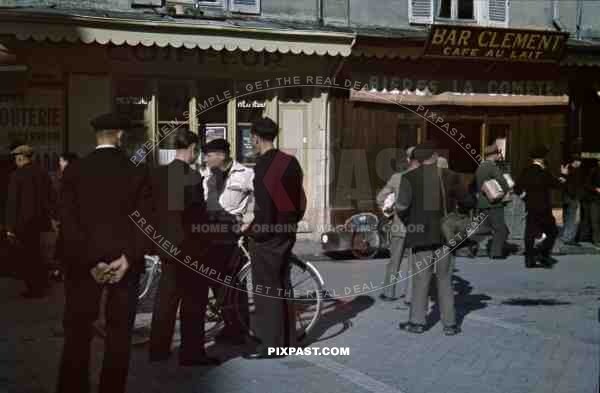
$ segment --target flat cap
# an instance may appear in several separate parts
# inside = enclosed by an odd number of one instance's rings
[[[207,143],[204,149],[205,153],[214,152],[223,152],[228,154],[230,151],[230,145],[225,139],[219,138],[220,139],[215,139]]]
[[[548,153],[549,153],[549,149],[545,146],[544,145],[540,145],[535,147],[530,151],[530,158],[534,159],[538,159],[545,158]]]
[[[271,118],[266,117],[253,122],[252,128],[252,133],[254,133],[258,136],[272,137],[273,138],[278,135],[279,128],[277,124]]]
[[[13,149],[11,152],[14,155],[24,155],[29,156],[33,155],[33,149],[30,145],[22,144]]]
[[[135,128],[134,124],[132,123],[130,119],[121,115],[114,113],[107,113],[99,116],[93,119],[90,124],[94,129],[95,131],[112,130],[125,130]]]

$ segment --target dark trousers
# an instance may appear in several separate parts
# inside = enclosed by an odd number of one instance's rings
[[[255,313],[254,330],[263,347],[282,347],[295,345],[295,318],[293,306],[293,298],[290,287],[289,262],[292,249],[296,238],[288,237],[277,237],[262,241],[251,241],[252,271],[252,277],[253,283],[252,294],[255,307]]]
[[[40,293],[45,291],[48,286],[48,270],[43,259],[41,250],[40,237],[40,232],[36,231],[26,231],[28,232],[18,234],[17,238],[21,245],[18,249],[19,257],[22,260],[18,262],[20,265],[20,276],[25,282],[28,291],[35,293]]]
[[[492,242],[490,252],[491,257],[503,256],[504,252],[504,246],[508,237],[509,232],[505,222],[504,209],[503,207],[496,208],[484,209],[481,211],[487,216],[486,221],[487,225],[492,231]]]
[[[103,286],[97,284],[88,272],[71,273],[67,272],[65,282],[64,343],[57,390],[58,393],[90,393],[90,383],[89,379],[90,367],[91,343],[93,335],[92,323],[97,319]],[[106,309],[106,330],[105,349],[98,393],[125,393],[130,357],[130,345],[138,294],[139,274],[129,271],[120,283],[107,286],[108,290]]]
[[[180,357],[191,358],[200,357],[205,355],[205,318],[208,299],[208,291],[209,285],[207,279],[197,271],[189,268],[175,261],[176,271],[176,285],[181,289],[181,309],[180,313],[181,329],[181,336]]]
[[[177,313],[182,297],[183,291],[177,286],[176,277],[176,261],[166,261],[162,266],[162,272],[160,278],[158,290],[154,304],[151,327],[150,348],[150,358],[158,360],[168,357],[171,351],[171,347],[175,328]]]
[[[552,214],[551,210],[541,211],[530,211],[527,212],[525,235],[525,254],[527,259],[533,262],[536,257],[538,256],[549,257],[552,250],[558,233],[554,217]],[[535,238],[540,236],[543,232],[547,235],[546,240],[536,248],[534,245]]]

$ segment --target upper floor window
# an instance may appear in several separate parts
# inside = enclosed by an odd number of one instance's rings
[[[256,14],[260,14],[260,0],[174,0],[167,2],[174,5],[178,4],[181,5],[196,5],[202,8],[217,8],[233,12]]]
[[[509,0],[409,0],[409,15],[411,23],[420,24],[431,24],[438,20],[441,23],[446,23],[454,21],[475,23],[485,26],[499,26],[503,27],[508,26],[509,4]]]

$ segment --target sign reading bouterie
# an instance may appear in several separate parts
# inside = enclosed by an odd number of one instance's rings
[[[519,30],[470,26],[459,26],[433,25],[424,51],[424,57],[468,59],[478,59],[523,62],[556,62],[561,60],[569,33],[531,30]]]

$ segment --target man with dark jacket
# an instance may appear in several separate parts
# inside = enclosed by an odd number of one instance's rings
[[[40,241],[40,234],[51,230],[51,214],[55,201],[55,195],[49,174],[32,161],[33,149],[27,145],[21,145],[12,150],[17,168],[10,176],[8,188],[5,215],[8,238],[16,239],[19,245],[19,254],[24,260],[20,262],[14,260],[13,263],[21,263],[23,268],[18,268],[22,274],[28,290],[21,295],[27,298],[38,298],[43,297],[48,285],[48,271],[42,256]]]
[[[418,229],[407,233],[406,247],[411,248],[413,253],[410,270],[413,275],[413,289],[409,322],[400,324],[400,329],[413,333],[423,333],[425,329],[429,287],[433,269],[435,264],[440,313],[445,335],[457,335],[461,328],[457,326],[454,305],[454,294],[451,283],[452,267],[452,250],[446,246],[440,223],[444,215],[444,202],[448,211],[452,211],[457,204],[466,194],[460,179],[447,169],[437,168],[437,157],[432,143],[425,143],[415,148],[414,156],[421,164],[421,166],[405,174],[400,183],[399,195],[396,202],[396,209],[402,213],[403,222]],[[442,200],[444,192],[447,200]]]
[[[89,379],[91,342],[93,333],[92,325],[98,314],[100,298],[103,288],[107,288],[108,294],[106,307],[107,323],[104,357],[99,388],[100,393],[125,393],[130,357],[130,342],[137,301],[140,272],[144,269],[144,253],[146,249],[146,236],[136,225],[131,216],[150,214],[151,192],[148,175],[144,167],[135,165],[120,149],[123,130],[133,128],[130,121],[112,113],[96,117],[91,123],[96,132],[97,149],[84,158],[68,166],[65,172],[62,185],[61,228],[64,232],[65,283],[64,344],[57,393],[85,393],[91,390]]]
[[[207,244],[202,237],[206,235],[194,230],[206,222],[206,207],[201,175],[189,167],[197,158],[198,136],[187,129],[179,129],[175,136],[176,157],[170,164],[155,169],[152,178],[152,187],[154,191],[155,226],[165,239],[179,250],[179,258],[160,248],[163,264],[158,293],[153,314],[150,347],[150,361],[167,360],[170,354],[178,307],[181,303],[181,324],[182,342],[179,354],[179,363],[183,366],[216,365],[220,361],[207,356],[204,347],[204,320],[208,298],[209,279],[183,265],[183,259],[187,256],[195,260],[209,261],[205,252]]]
[[[531,162],[529,166],[524,169],[515,186],[515,192],[519,195],[524,195],[527,214],[525,233],[525,266],[533,269],[538,261],[546,268],[550,268],[558,261],[550,256],[558,233],[555,220],[552,213],[551,190],[561,188],[566,179],[554,177],[547,169],[544,158],[549,152],[547,148],[542,145],[533,149],[530,154]],[[538,239],[539,244],[536,248],[536,239]]]
[[[500,185],[506,194],[510,189],[501,171],[495,163],[500,157],[500,150],[496,143],[485,148],[485,159],[477,169],[475,174],[479,196],[477,206],[486,217],[485,225],[491,228],[493,236],[490,251],[490,257],[493,259],[505,259],[506,255],[504,251],[504,247],[509,234],[509,231],[505,222],[504,207],[502,200],[496,201],[490,201],[481,190],[484,183],[489,180],[496,180]]]
[[[561,239],[564,244],[575,246],[579,246],[576,240],[579,224],[579,219],[581,207],[581,201],[584,189],[583,175],[579,156],[575,155],[566,164],[566,169],[568,173],[566,176],[566,183],[563,194],[563,230]]]
[[[302,219],[306,205],[306,198],[303,187],[303,172],[297,159],[275,148],[273,142],[278,133],[278,126],[272,119],[264,118],[253,123],[251,134],[253,143],[258,153],[255,169],[254,187],[255,208],[252,228],[253,238],[251,249],[255,312],[256,321],[255,326],[256,335],[261,343],[256,352],[247,356],[251,358],[268,358],[267,348],[293,346],[295,341],[295,319],[290,292],[289,260],[296,238],[297,223]]]

